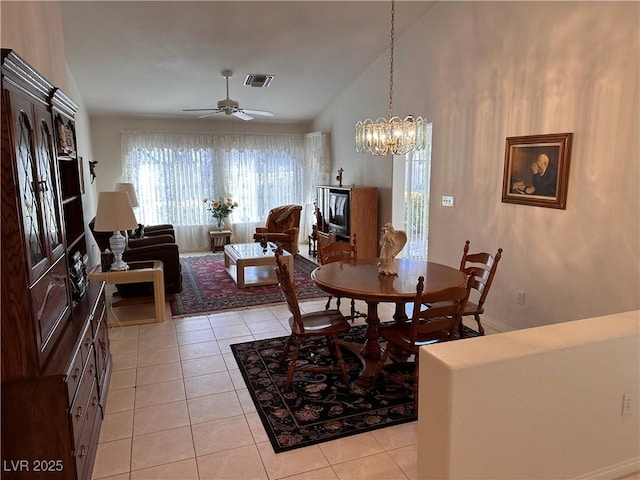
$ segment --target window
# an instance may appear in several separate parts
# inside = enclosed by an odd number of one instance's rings
[[[404,199],[404,229],[407,235],[407,244],[403,252],[403,258],[422,259],[427,259],[428,253],[429,211],[431,154],[432,124],[427,125],[427,146],[424,150],[411,152],[406,155],[404,165],[404,182],[405,186]]]
[[[170,223],[174,225],[181,251],[205,250],[208,246],[207,230],[214,222],[210,212],[202,205],[205,198],[220,200],[230,195],[239,205],[228,219],[228,226],[232,226],[234,243],[251,241],[256,226],[263,225],[271,208],[281,205],[296,204],[311,207],[315,185],[320,183],[329,170],[328,162],[318,162],[317,158],[329,158],[325,151],[315,152],[316,148],[327,149],[328,143],[315,141],[316,134],[275,136],[231,134],[186,134],[131,132],[123,132],[122,139],[124,159],[124,181],[134,183],[139,203],[138,222],[145,224]]]

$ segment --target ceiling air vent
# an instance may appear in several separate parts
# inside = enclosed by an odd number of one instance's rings
[[[268,87],[271,83],[275,75],[255,74],[248,74],[244,82],[244,86],[259,87],[259,88]]]

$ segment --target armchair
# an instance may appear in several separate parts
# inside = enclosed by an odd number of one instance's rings
[[[264,235],[268,241],[275,243],[280,241],[282,248],[294,255],[299,253],[298,243],[300,218],[302,206],[298,205],[285,205],[271,209],[267,218],[266,227],[257,227],[253,239],[258,242]]]
[[[161,225],[165,228],[158,229],[158,234],[147,236],[140,238],[129,238],[127,246],[123,255],[123,261],[128,262],[158,260],[163,261],[163,269],[165,289],[165,293],[170,294],[182,292],[182,279],[178,245],[176,244],[172,225]],[[153,289],[152,282],[143,282],[145,283],[122,284],[115,286],[122,297],[134,297],[152,295]],[[102,253],[109,247],[110,232],[98,232],[94,230],[95,218],[88,225]],[[144,227],[145,233],[152,227]],[[172,233],[162,233],[168,231]]]

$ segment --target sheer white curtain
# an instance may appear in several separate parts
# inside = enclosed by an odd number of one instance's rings
[[[176,230],[176,240],[182,252],[207,250],[209,246],[209,231],[214,223],[210,213],[203,204],[203,198],[218,199],[231,196],[239,205],[226,221],[227,227],[232,229],[234,243],[251,241],[256,226],[263,225],[270,209],[278,205],[291,204],[303,204],[303,218],[301,222],[301,239],[310,229],[309,213],[314,197],[315,185],[324,182],[329,175],[330,165],[328,135],[319,132],[305,135],[278,135],[191,133],[169,133],[124,131],[121,136],[124,180],[135,185],[139,203],[138,222],[146,224],[172,223]]]
[[[428,124],[427,129],[428,140],[426,149],[419,151],[412,151],[405,156],[404,173],[405,184],[404,199],[404,229],[408,236],[407,245],[403,251],[402,257],[423,260],[428,258],[429,209],[430,187],[431,157],[432,133],[432,124]]]
[[[331,180],[331,151],[330,138],[329,134],[319,132],[315,132],[305,135],[305,155],[303,165],[303,190],[305,194],[301,219],[301,224],[300,241],[306,239],[311,232],[312,226],[316,221],[314,214],[314,203],[317,195],[316,190],[316,186],[329,184]]]

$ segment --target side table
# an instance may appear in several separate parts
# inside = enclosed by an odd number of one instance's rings
[[[151,315],[148,302],[141,302],[139,298],[124,299],[116,305],[112,303],[112,307],[117,320],[121,325],[134,325],[163,322],[165,318],[165,293],[163,267],[163,262],[158,260],[143,262],[129,262],[129,270],[102,272],[100,264],[94,267],[89,274],[89,281],[103,281],[109,285],[145,282],[153,281],[154,293],[154,311]],[[110,323],[109,326],[116,326],[117,324]]]
[[[312,234],[308,236],[308,241],[309,245],[308,250],[308,254],[314,257],[314,259],[317,255],[317,244],[316,246],[317,238],[317,232],[313,232],[316,234]]]
[[[232,232],[231,230],[213,230],[209,231],[210,239],[210,246],[212,252],[220,251],[224,251],[224,246],[230,244]]]

